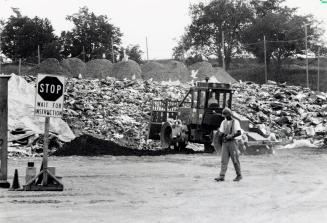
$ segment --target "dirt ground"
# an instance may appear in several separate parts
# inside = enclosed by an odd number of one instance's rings
[[[291,150],[276,150],[275,155],[241,156],[241,162],[244,178],[240,183],[233,182],[234,174],[231,162],[225,182],[218,183],[213,180],[218,174],[220,162],[218,155],[212,154],[173,155],[150,157],[116,157],[112,156],[92,157],[50,157],[49,164],[57,168],[57,175],[61,175],[66,189],[62,192],[16,192],[0,189],[0,222],[8,223],[15,222],[33,223],[42,222],[71,222],[75,223],[88,222],[196,222],[274,222],[278,223],[289,222],[325,222],[327,218],[327,151],[319,151],[315,149],[293,149]],[[9,181],[12,182],[14,168],[18,168],[21,186],[24,182],[25,168],[28,161],[36,161],[36,166],[40,166],[41,158],[9,159]]]

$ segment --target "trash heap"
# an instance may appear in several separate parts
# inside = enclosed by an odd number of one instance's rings
[[[151,103],[153,99],[164,99],[181,100],[190,86],[186,84],[181,86],[174,86],[168,83],[160,84],[157,82],[138,80],[132,80],[126,79],[122,81],[108,77],[102,80],[96,79],[69,79],[67,83],[66,88],[64,115],[63,119],[66,121],[77,137],[85,134],[115,142],[122,146],[132,148],[147,149],[151,149],[156,146],[152,143],[147,143],[147,133],[151,112]]]
[[[327,107],[326,103],[327,99],[327,94],[323,92],[314,92],[307,88],[296,86],[288,86],[285,84],[277,84],[269,80],[268,84],[261,85],[250,82],[242,82],[234,84],[235,92],[233,105],[235,111],[245,116],[253,123],[253,127],[257,127],[268,133],[272,132],[276,134],[277,138],[281,139],[290,138],[323,138],[327,132],[327,125],[326,121],[327,113]]]
[[[151,104],[153,99],[159,99],[181,100],[189,89],[191,82],[183,84],[175,82],[156,82],[151,80],[118,80],[111,77],[103,79],[83,79],[69,78],[66,85],[64,114],[63,119],[68,125],[76,137],[91,136],[103,140],[107,140],[125,148],[144,150],[159,150],[159,142],[147,140],[148,128],[151,112]],[[327,94],[322,92],[315,92],[305,88],[272,82],[268,84],[261,85],[250,82],[241,82],[233,84],[235,91],[233,99],[233,109],[238,113],[248,118],[251,122],[252,127],[258,128],[265,134],[274,133],[278,140],[297,138],[323,139],[327,131],[327,124],[326,120],[327,112]],[[41,150],[43,137],[36,136],[24,129],[16,129],[10,133],[19,150],[21,145],[33,145],[26,148],[25,154],[30,154],[30,150]],[[61,141],[54,137],[51,148],[62,147]],[[27,75],[25,79],[29,82],[35,82],[35,78]],[[19,134],[27,136],[31,134],[31,137],[18,137]]]

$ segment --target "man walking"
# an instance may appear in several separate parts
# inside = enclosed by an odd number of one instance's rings
[[[219,182],[224,180],[228,165],[229,159],[230,157],[232,161],[236,172],[236,177],[233,181],[240,181],[242,178],[240,166],[237,140],[241,135],[241,129],[239,121],[233,118],[232,111],[228,108],[223,108],[222,114],[225,118],[221,124],[219,130],[219,135],[222,140],[221,166],[220,176],[214,179]]]

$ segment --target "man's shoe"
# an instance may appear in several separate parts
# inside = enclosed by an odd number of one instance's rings
[[[233,181],[235,181],[236,182],[241,180],[242,178],[242,176],[240,175],[236,177]]]
[[[224,177],[217,177],[219,178],[215,178],[215,181],[219,182],[224,181]]]

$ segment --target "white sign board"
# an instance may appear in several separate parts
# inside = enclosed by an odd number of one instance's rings
[[[38,74],[36,87],[35,108],[34,110],[35,116],[52,117],[62,117],[64,101],[65,83],[65,78],[64,76],[45,74]]]

